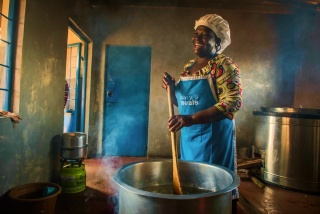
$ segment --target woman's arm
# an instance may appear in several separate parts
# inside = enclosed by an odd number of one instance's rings
[[[219,102],[214,106],[221,112],[230,119],[234,119],[236,114],[242,106],[242,90],[241,75],[240,70],[237,64],[233,62],[230,58],[226,57],[222,62],[216,69],[219,69],[219,72],[217,72],[216,81],[217,90]]]
[[[195,113],[196,114],[188,115],[174,115],[168,119],[168,127],[170,131],[174,131],[175,132],[180,130],[181,128],[191,126],[197,124],[203,124],[219,120],[226,118],[226,116],[219,111],[215,106],[213,106],[209,108]]]

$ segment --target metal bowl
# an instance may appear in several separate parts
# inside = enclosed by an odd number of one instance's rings
[[[240,178],[235,172],[217,165],[195,162],[179,161],[179,172],[182,191],[186,188],[209,190],[201,193],[177,195],[165,193],[161,193],[161,191],[148,191],[145,189],[160,189],[166,186],[172,186],[172,160],[149,160],[147,161],[137,162],[125,165],[117,170],[114,176],[114,180],[119,188],[119,213],[131,213],[131,214],[146,213],[231,213],[232,207],[232,202],[231,191],[240,185]]]

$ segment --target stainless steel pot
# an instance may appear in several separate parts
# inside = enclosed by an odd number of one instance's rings
[[[61,148],[60,152],[61,158],[69,160],[72,160],[85,159],[87,155],[87,149],[88,145],[86,141],[86,134],[81,132],[70,132],[68,133],[64,133],[62,136]]]
[[[255,117],[255,143],[257,147],[265,152],[264,169],[263,179],[268,182],[285,187],[310,192],[320,192],[320,109],[279,108],[269,108],[262,111],[254,111],[253,114]]]
[[[161,193],[161,189],[165,186],[172,186],[172,160],[149,160],[145,161],[132,163],[125,165],[117,170],[113,178],[119,188],[119,214],[133,214],[150,213],[155,214],[159,213],[172,214],[182,213],[187,214],[226,213],[231,213],[232,209],[232,202],[231,191],[240,185],[240,177],[234,172],[219,166],[196,162],[179,161],[179,170],[180,182],[182,187],[182,191],[187,188],[211,190],[208,192],[189,194],[177,195],[165,193]],[[147,191],[144,189],[160,189],[160,191]]]

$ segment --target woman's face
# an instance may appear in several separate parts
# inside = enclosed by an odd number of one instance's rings
[[[209,57],[216,52],[215,46],[215,42],[216,38],[214,32],[209,28],[205,26],[199,25],[201,26],[198,26],[194,33],[193,37],[192,37],[194,53],[198,56],[201,57]]]

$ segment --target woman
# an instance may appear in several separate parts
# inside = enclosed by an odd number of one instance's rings
[[[235,126],[234,119],[241,106],[242,94],[242,88],[239,68],[233,60],[220,53],[231,43],[229,23],[220,16],[215,14],[207,14],[195,22],[195,31],[192,39],[193,43],[193,47],[196,58],[189,61],[185,66],[180,76],[180,79],[176,85],[174,80],[168,73],[164,73],[164,77],[162,81],[162,86],[165,90],[169,84],[172,91],[173,103],[179,108],[179,115],[175,115],[168,119],[168,124],[169,130],[175,132],[181,129],[180,144],[180,150],[181,160],[206,162],[213,164],[217,164],[232,170],[236,171],[236,156],[235,133]],[[238,199],[238,194],[236,190],[233,191],[233,199]],[[236,207],[236,203],[232,205]]]

